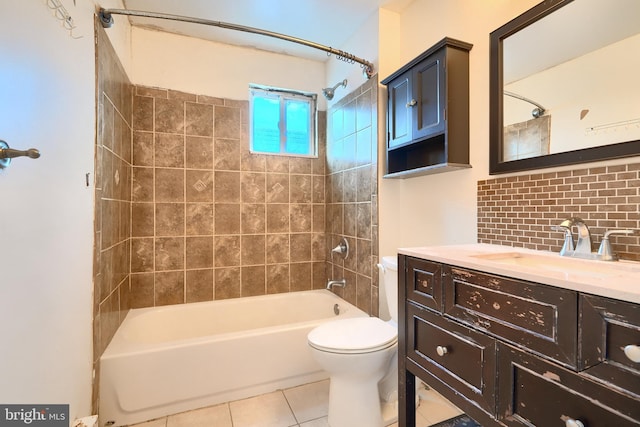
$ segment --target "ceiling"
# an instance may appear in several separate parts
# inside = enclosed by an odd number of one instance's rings
[[[414,0],[179,0],[124,0],[125,9],[138,10],[200,18],[213,21],[218,21],[280,33],[338,49],[344,49],[344,45],[360,26],[380,7],[399,12]],[[130,17],[130,21],[133,26],[160,30],[218,42],[280,53],[324,62],[328,58],[325,52],[291,42],[270,37],[204,25],[152,18]],[[357,56],[357,52],[349,52]]]

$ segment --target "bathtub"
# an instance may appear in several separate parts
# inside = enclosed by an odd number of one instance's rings
[[[367,316],[366,313],[327,290],[308,291],[131,310],[128,314],[100,359],[100,425],[116,426],[132,424],[180,412],[252,396],[327,378],[326,374],[313,359],[307,344],[307,333],[321,323],[341,317]],[[339,315],[334,314],[334,305],[338,305]]]

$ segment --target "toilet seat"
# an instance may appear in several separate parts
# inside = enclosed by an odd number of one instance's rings
[[[397,329],[388,323],[376,317],[357,317],[332,321],[325,323],[313,329],[308,335],[309,346],[321,351],[346,354],[358,354],[375,352],[392,346],[397,343]]]

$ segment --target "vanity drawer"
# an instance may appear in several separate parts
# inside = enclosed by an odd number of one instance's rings
[[[442,280],[441,276],[442,270],[442,264],[432,262],[410,257],[407,257],[405,270],[406,298],[419,304],[437,311],[441,311],[442,307]]]
[[[499,371],[498,384],[499,395],[497,412],[499,420],[508,426],[564,427],[572,424],[567,423],[570,419],[579,420],[586,427],[623,427],[640,425],[640,405],[638,401],[579,374],[546,361],[541,358],[528,354],[502,343],[498,343],[498,367]]]
[[[444,383],[477,404],[488,413],[495,414],[495,340],[414,304],[408,303],[406,314],[407,325],[406,356],[426,371],[433,379]]]
[[[526,348],[573,368],[577,366],[577,310],[578,300],[577,293],[573,291],[479,272],[451,266],[443,266],[444,313],[470,326],[506,341]]]
[[[581,295],[579,330],[581,344],[579,359],[585,374],[626,390],[640,401],[640,363],[632,361],[625,355],[624,348],[629,345],[640,346],[640,308],[636,304],[588,295]]]

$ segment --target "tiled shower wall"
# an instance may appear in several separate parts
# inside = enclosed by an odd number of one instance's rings
[[[327,259],[329,266],[328,271],[331,279],[346,279],[346,288],[335,288],[336,293],[370,314],[378,315],[378,277],[376,265],[378,260],[377,177],[377,76],[375,76],[340,101],[328,111],[327,150],[327,254],[338,244],[341,238],[346,238],[350,248],[350,255],[344,260],[337,255]]]
[[[132,127],[132,87],[101,25],[96,25],[97,31],[96,67],[97,71],[97,111],[98,123],[95,156],[95,202],[94,287],[94,323],[93,327],[94,365],[96,376],[93,394],[93,408],[97,409],[98,387],[99,359],[128,311],[130,244],[130,235]]]
[[[563,244],[563,234],[550,229],[568,217],[579,217],[586,221],[591,233],[594,251],[596,250],[605,231],[615,229],[640,229],[640,162],[620,165],[582,168],[567,171],[538,173],[527,175],[497,178],[478,182],[478,242],[521,247],[558,252]],[[640,261],[640,235],[629,236],[610,236],[612,248],[622,259]]]
[[[137,86],[132,107],[134,111],[131,264],[131,307],[141,307],[222,299],[321,288],[326,283],[325,246],[325,113],[319,113],[319,155],[318,159],[252,154],[248,148],[248,101],[238,101],[185,93],[172,90]]]

